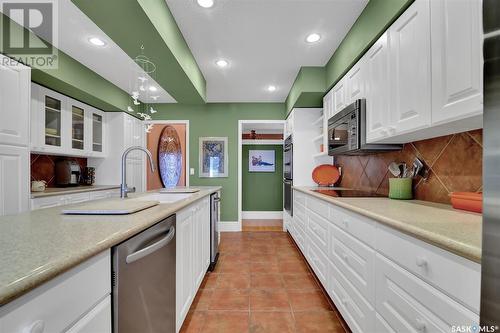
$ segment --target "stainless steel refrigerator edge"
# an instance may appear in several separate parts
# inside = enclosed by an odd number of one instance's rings
[[[492,326],[500,326],[500,4],[498,0],[483,0],[483,22],[485,38],[484,43],[484,98],[483,163],[483,182],[484,186],[483,195],[484,199],[483,204],[482,272],[481,299],[480,319],[481,325]]]
[[[112,250],[112,267],[113,333],[130,333],[143,332],[154,333],[158,332],[169,333],[175,333],[176,326],[176,216],[173,215],[116,246]]]

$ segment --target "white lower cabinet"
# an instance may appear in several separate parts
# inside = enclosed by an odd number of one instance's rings
[[[294,215],[286,222],[287,229],[308,261],[314,272],[353,332],[450,332],[453,325],[471,325],[479,322],[480,272],[480,265],[385,226],[375,221],[315,197],[295,190],[294,195]]]
[[[54,279],[0,308],[0,332],[62,332],[68,329],[72,332],[106,333],[111,332],[111,308],[110,303],[111,281],[110,277],[111,267],[110,251],[107,250]]]
[[[210,198],[208,197],[194,203],[176,214],[176,228],[177,232],[176,245],[176,332],[180,330],[203,279],[210,263]]]

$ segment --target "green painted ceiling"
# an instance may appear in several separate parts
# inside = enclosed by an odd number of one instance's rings
[[[144,53],[150,60],[156,64],[157,69],[153,77],[178,103],[195,104],[204,103],[206,98],[206,82],[173,17],[164,0],[72,0],[72,2],[133,59],[141,52],[141,44],[145,48]]]

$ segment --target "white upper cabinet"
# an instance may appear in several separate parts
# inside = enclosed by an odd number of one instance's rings
[[[31,150],[38,153],[93,157],[105,157],[105,131],[104,112],[49,89],[32,83],[31,88]]]
[[[427,127],[431,124],[431,78],[430,55],[430,19],[429,0],[417,0],[399,17],[389,29],[390,48],[390,85],[391,120],[388,129],[389,135],[394,136]]]
[[[366,115],[367,119],[366,134],[367,142],[372,142],[388,135],[386,127],[390,120],[389,85],[389,55],[388,34],[386,31],[369,50],[364,56],[366,77],[366,82],[365,86],[366,92]]]
[[[29,143],[29,112],[30,90],[30,81],[31,73],[29,67],[13,62],[10,66],[10,62],[4,62],[9,63],[9,67],[4,65],[0,61],[0,144],[22,146],[27,147]],[[0,60],[9,59],[0,54]]]
[[[459,120],[466,116],[482,114],[483,83],[482,72],[483,63],[482,48],[482,17],[480,0],[455,1],[443,0],[432,0],[431,5],[431,32],[432,54],[432,86],[433,90],[432,101],[432,122],[436,124],[448,121]]]
[[[365,83],[365,74],[366,68],[365,63],[365,58],[362,58],[353,66],[345,76],[346,92],[346,105],[352,104],[355,100],[367,97],[366,96]]]
[[[333,107],[334,105],[332,116],[336,114],[342,110],[346,105],[347,107],[346,98],[346,81],[344,76],[333,88]]]

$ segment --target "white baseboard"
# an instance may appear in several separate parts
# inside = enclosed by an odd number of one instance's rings
[[[238,221],[219,221],[218,226],[219,231],[222,232],[239,232],[241,231],[241,227]]]
[[[242,219],[282,219],[283,217],[283,212],[281,211],[241,211]]]

